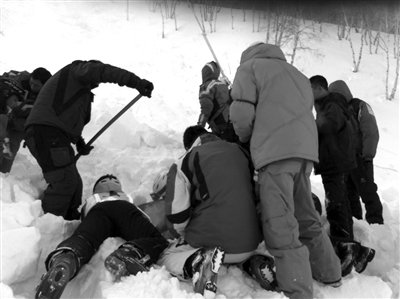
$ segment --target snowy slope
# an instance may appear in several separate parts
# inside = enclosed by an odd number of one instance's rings
[[[150,201],[150,188],[157,171],[170,165],[183,151],[181,137],[184,129],[196,122],[199,111],[198,92],[203,64],[213,59],[201,35],[190,8],[183,2],[177,6],[178,32],[174,27],[173,20],[167,20],[165,30],[166,38],[161,39],[161,14],[149,11],[150,1],[130,1],[129,22],[126,18],[126,1],[72,1],[64,2],[31,0],[33,1],[0,1],[1,21],[0,32],[0,74],[11,69],[31,71],[38,66],[46,67],[53,73],[74,59],[97,59],[129,70],[153,82],[155,87],[152,99],[143,98],[135,105],[95,142],[91,155],[80,159],[78,165],[84,184],[84,198],[90,194],[93,183],[101,175],[111,172],[120,178],[124,188],[138,204]],[[314,283],[315,298],[399,298],[399,166],[398,162],[399,144],[399,96],[393,103],[384,100],[384,82],[385,60],[384,55],[364,55],[359,73],[353,73],[350,48],[346,42],[336,40],[336,26],[324,24],[322,33],[306,43],[313,51],[300,51],[294,64],[309,77],[321,73],[330,82],[341,78],[348,83],[354,95],[367,101],[376,113],[381,138],[375,163],[375,177],[384,206],[385,226],[369,225],[363,221],[355,220],[355,235],[362,243],[377,250],[376,257],[363,274],[353,273],[345,278],[341,287],[337,290]],[[45,187],[40,168],[24,147],[19,152],[10,175],[0,174],[1,202],[1,270],[0,298],[33,298],[35,286],[44,272],[44,258],[59,242],[70,235],[79,222],[65,222],[62,218],[47,214],[42,215],[39,197]],[[107,239],[90,262],[66,288],[63,298],[201,298],[199,294],[194,294],[190,285],[171,278],[164,268],[158,268],[114,284],[103,266],[103,260],[123,241],[119,239]],[[242,22],[242,11],[235,11],[234,31],[231,27],[230,9],[223,9],[218,16],[217,31],[208,37],[226,74],[232,81],[242,52],[251,43],[265,39],[265,32],[253,33],[251,21]],[[87,141],[115,114],[138,93],[134,90],[104,83],[94,91],[96,95],[92,112],[92,121],[83,131]],[[283,294],[264,291],[236,267],[222,267],[218,283],[218,298],[285,298]],[[313,190],[322,199],[324,192],[319,176],[312,176]]]

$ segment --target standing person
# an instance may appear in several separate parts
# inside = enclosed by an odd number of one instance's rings
[[[91,113],[91,107],[94,95],[91,91],[101,83],[114,83],[136,89],[144,96],[150,97],[153,89],[153,84],[145,79],[141,79],[133,73],[117,67],[94,60],[86,61],[77,60],[64,67],[49,79],[42,89],[30,114],[25,125],[26,137],[26,144],[42,169],[44,177],[48,185],[42,200],[42,206],[45,213],[51,213],[63,217],[67,220],[78,219],[80,214],[77,210],[81,202],[82,190],[82,181],[76,166],[75,154],[71,144],[75,144],[79,154],[88,155],[93,147],[86,144],[82,136],[83,127],[90,121]]]
[[[0,76],[0,80],[6,80],[16,88],[19,90],[18,96],[17,100],[10,102],[10,110],[8,114],[7,135],[9,141],[10,151],[10,158],[5,160],[0,168],[0,171],[4,173],[10,172],[16,155],[24,138],[24,128],[25,122],[32,108],[38,94],[40,90],[51,76],[51,73],[46,69],[42,67],[36,68],[31,74],[25,71],[21,72],[11,71]]]
[[[356,168],[356,151],[354,143],[354,134],[351,119],[352,115],[348,108],[346,100],[340,93],[329,93],[327,80],[323,76],[317,75],[310,78],[315,102],[315,109],[317,114],[316,121],[318,130],[319,152],[319,163],[315,163],[315,173],[321,175],[322,181],[325,191],[327,203],[326,207],[327,219],[330,225],[330,237],[335,246],[337,242],[341,242],[341,252],[338,256],[349,256],[342,258],[342,262],[346,263],[347,267],[342,266],[342,275],[345,276],[351,271],[358,253],[358,246],[354,247],[354,238],[352,214],[349,201],[347,196],[346,179],[349,173]],[[370,261],[374,256],[375,252],[373,249],[365,247],[362,252],[363,256]]]
[[[229,119],[229,105],[231,104],[230,93],[228,86],[226,83],[219,80],[220,72],[220,67],[216,62],[211,61],[202,68],[202,83],[200,86],[199,97],[201,112],[197,125],[204,127],[207,122],[211,129],[211,131],[222,139],[231,142],[235,142],[238,140],[231,123]]]
[[[250,142],[250,151],[255,168],[258,172],[258,181],[260,188],[262,226],[266,247],[275,258],[277,283],[279,288],[290,298],[313,298],[313,278],[328,285],[337,286],[341,284],[341,275],[340,262],[324,229],[313,203],[310,184],[310,176],[314,162],[318,162],[318,139],[315,121],[312,113],[313,97],[308,78],[287,62],[281,49],[277,46],[259,42],[249,47],[242,53],[240,63],[233,84],[231,93],[233,100],[230,109],[230,116],[235,130],[241,142]]]
[[[217,281],[218,269],[222,263],[233,264],[240,263],[240,267],[257,281],[266,290],[275,290],[275,284],[273,268],[273,259],[267,256],[254,253],[261,241],[261,232],[256,211],[254,189],[252,182],[253,169],[248,158],[239,145],[227,142],[208,132],[200,126],[193,126],[186,129],[184,135],[184,146],[187,152],[181,160],[170,168],[166,181],[166,188],[157,188],[165,191],[166,212],[170,230],[174,236],[180,237],[176,242],[172,243],[160,258],[160,263],[165,266],[173,274],[183,279],[192,279],[194,283],[194,291],[207,295],[215,295],[217,288]],[[197,279],[196,271],[201,274],[202,279]]]
[[[376,154],[379,137],[379,132],[375,116],[371,107],[365,101],[353,97],[346,83],[340,79],[331,83],[327,89],[331,92],[336,92],[342,94],[346,99],[354,116],[357,121],[357,143],[356,148],[357,168],[351,171],[347,183],[347,189],[352,215],[358,219],[363,219],[361,203],[360,202],[360,195],[365,207],[366,212],[365,217],[366,221],[371,224],[384,224],[382,203],[377,192],[377,186],[374,180],[374,170],[373,160]]]
[[[123,276],[134,275],[142,271],[148,271],[149,267],[156,262],[164,249],[168,246],[168,242],[150,222],[147,216],[132,203],[132,199],[123,192],[120,181],[113,175],[104,175],[97,180],[93,188],[93,195],[88,198],[83,208],[83,218],[81,223],[70,237],[60,243],[55,250],[50,253],[45,262],[47,272],[42,278],[34,298],[60,298],[68,282],[74,278],[85,264],[89,262],[105,239],[112,237],[120,237],[127,241],[105,259],[105,268],[114,275],[117,281]]]

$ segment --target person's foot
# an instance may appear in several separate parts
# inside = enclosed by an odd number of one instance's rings
[[[370,262],[374,259],[375,255],[375,250],[371,248],[367,247],[361,245],[358,254],[355,259],[354,266],[354,270],[355,268],[356,272],[361,273],[365,270],[369,262]]]
[[[344,277],[348,275],[352,270],[359,250],[360,244],[355,242],[340,242],[337,246],[337,253],[339,258],[341,262],[342,277]]]
[[[37,286],[36,290],[35,299],[56,299],[60,298],[66,286],[69,281],[74,275],[77,268],[77,261],[74,253],[70,251],[66,252],[61,252],[53,256],[50,262],[50,267],[46,274],[42,276],[40,284]]]
[[[197,251],[195,256],[192,262],[192,281],[194,288],[194,292],[202,294],[206,298],[214,298],[216,294],[217,290],[217,282],[218,272],[221,265],[222,265],[225,253],[223,249],[219,247],[217,247],[210,249],[201,249]]]
[[[275,274],[274,269],[273,271],[274,266],[274,262],[273,258],[268,256],[259,254],[255,254],[250,257],[244,262],[242,263],[241,268],[261,285],[262,288],[269,291],[273,291],[276,289],[277,285]]]
[[[139,272],[148,271],[149,269],[147,264],[150,259],[149,255],[144,255],[140,249],[136,247],[133,243],[127,242],[123,244],[106,258],[104,263],[106,268],[110,273],[114,275],[115,280],[120,280],[123,276],[135,275]]]

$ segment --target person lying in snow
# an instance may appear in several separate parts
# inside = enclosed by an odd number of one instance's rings
[[[160,190],[159,197],[165,197],[167,217],[170,231],[177,238],[164,252],[160,257],[159,264],[164,265],[169,272],[181,279],[193,281],[195,292],[199,291],[198,285],[206,285],[204,293],[200,292],[207,297],[214,297],[217,290],[217,279],[218,271],[222,263],[237,265],[258,282],[265,290],[276,290],[275,274],[273,270],[274,264],[272,257],[255,252],[262,239],[262,235],[257,215],[254,188],[252,179],[253,171],[249,158],[243,149],[237,144],[224,141],[200,126],[194,126],[186,129],[184,136],[184,146],[187,151],[184,157],[170,167],[164,186]],[[200,264],[204,268],[199,272],[205,274],[198,278],[194,273]]]
[[[114,175],[106,175],[99,178],[94,185],[92,196],[88,198],[82,209],[83,220],[74,232],[72,236],[61,242],[54,251],[49,254],[45,262],[47,272],[43,276],[36,292],[35,298],[60,298],[68,282],[77,275],[82,266],[88,263],[105,239],[109,237],[120,237],[127,241],[105,259],[105,268],[114,275],[117,281],[123,276],[134,275],[141,271],[146,271],[158,260],[159,256],[168,245],[168,241],[160,233],[143,212],[133,204],[131,199],[122,190],[120,181]]]

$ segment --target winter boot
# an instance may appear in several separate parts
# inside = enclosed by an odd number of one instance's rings
[[[35,298],[47,299],[51,299],[60,298],[68,282],[74,277],[77,272],[79,268],[79,261],[75,253],[71,249],[60,248],[50,254],[46,262],[46,266],[48,270],[47,273],[42,276],[40,284],[37,286]]]
[[[116,250],[107,257],[105,261],[105,266],[108,271],[112,273],[117,281],[121,279],[124,276],[135,275],[139,272],[148,271],[149,269],[150,256],[144,254],[142,250],[136,246],[133,242],[127,242],[123,244]]]
[[[358,273],[362,273],[366,268],[368,263],[370,262],[374,259],[375,255],[375,250],[371,248],[360,245],[359,251],[358,254],[355,259],[354,268]]]
[[[191,278],[194,288],[194,292],[202,294],[206,298],[210,299],[215,297],[217,289],[217,278],[219,269],[223,262],[224,257],[225,253],[223,249],[219,247],[214,247],[216,248],[208,249],[202,248],[197,251],[191,256],[187,260],[184,267],[184,275]]]
[[[273,270],[274,266],[274,261],[271,257],[264,255],[259,254],[255,254],[250,257],[240,265],[243,270],[260,284],[263,289],[270,291],[276,290],[277,284],[275,274]]]
[[[337,245],[337,254],[341,262],[342,276],[343,277],[347,276],[352,270],[357,256],[359,251],[360,244],[355,242],[339,242]]]

